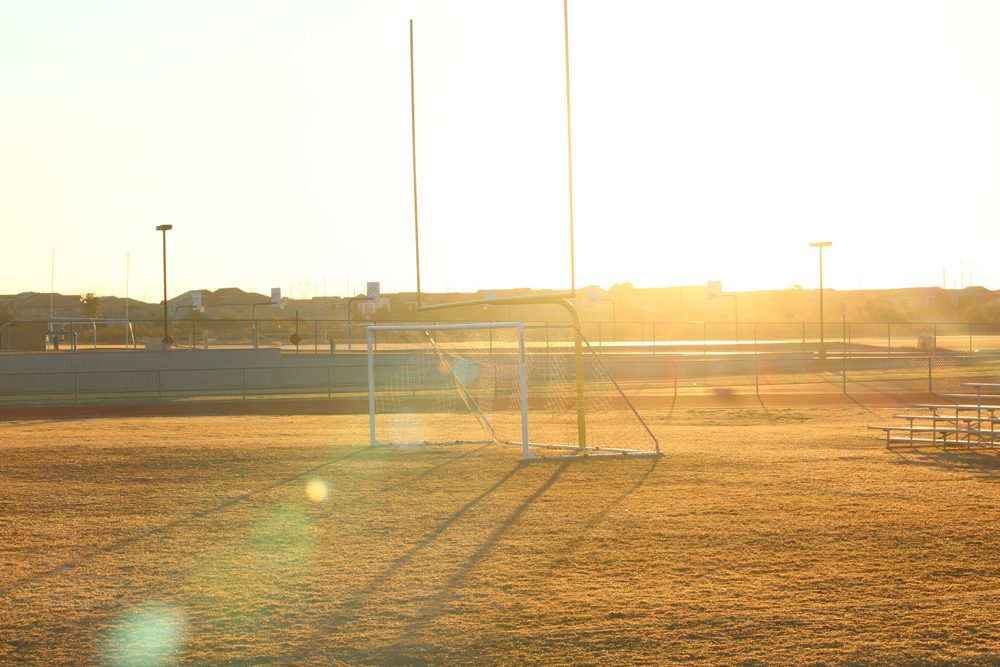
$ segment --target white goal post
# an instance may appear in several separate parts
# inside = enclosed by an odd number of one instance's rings
[[[454,348],[445,348],[444,342],[435,342],[434,334],[445,332],[499,331],[516,332],[517,340],[517,350],[516,359],[521,429],[521,442],[524,458],[531,458],[528,447],[527,381],[524,354],[524,329],[522,323],[486,324],[388,326],[371,326],[367,328],[368,350],[368,374],[371,445],[378,445],[376,430],[376,404],[375,345],[378,332],[394,332],[412,335],[394,336],[395,342],[389,343],[397,349],[383,349],[384,355],[399,351],[400,339],[419,340],[425,337],[433,354],[439,361],[438,370],[446,373],[455,390],[468,408],[481,423],[485,422],[488,432],[492,437],[488,443],[498,439],[496,432],[467,387],[449,360],[449,356],[455,352]],[[404,348],[403,353],[408,355],[402,367],[407,372],[420,367],[423,361],[413,359],[412,348]],[[392,444],[424,444],[420,443],[401,442]],[[411,384],[416,380],[409,372]],[[410,388],[415,392],[414,387],[399,387],[404,390]],[[511,440],[503,440],[505,444]]]
[[[520,446],[524,459],[533,459],[546,450],[559,450],[571,456],[660,454],[658,442],[597,354],[573,325],[533,326],[515,322],[498,323],[387,325],[367,327],[367,355],[371,444],[497,443]]]

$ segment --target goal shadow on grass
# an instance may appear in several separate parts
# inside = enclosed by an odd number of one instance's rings
[[[411,653],[414,648],[434,648],[433,644],[422,642],[414,644],[406,640],[423,632],[440,617],[440,613],[474,573],[480,563],[489,557],[496,546],[529,508],[552,486],[571,465],[602,465],[595,461],[571,459],[560,461],[549,476],[503,520],[463,563],[423,608],[414,613],[417,619],[401,632],[398,640],[388,645],[348,648],[332,651],[293,653],[268,657],[266,661],[304,660],[308,658],[338,659],[350,661],[362,661],[366,664],[432,664]],[[506,484],[522,470],[537,468],[538,462],[521,461],[490,486],[465,504],[401,555],[394,559],[377,575],[361,586],[352,597],[342,602],[335,614],[327,618],[327,622],[336,626],[362,616],[362,610],[385,593],[389,582],[469,512]],[[649,459],[648,468],[622,492],[588,520],[580,529],[578,534],[559,554],[568,554],[598,525],[645,483],[659,464],[659,457]],[[421,477],[455,461],[484,449],[479,447],[452,458],[420,473]],[[302,642],[303,648],[328,637],[328,629],[317,628],[318,633]],[[229,660],[226,664],[259,664],[259,659]],[[474,638],[470,643],[491,642],[491,638]]]
[[[361,587],[355,596],[341,604],[339,609],[341,620],[353,617],[352,612],[361,609],[380,593],[386,584],[392,577],[413,560],[425,549],[435,542],[447,529],[451,527],[472,509],[510,480],[516,473],[531,466],[530,462],[521,461],[491,486],[464,505],[450,517],[425,536],[405,552],[390,563],[377,575]],[[438,468],[456,459],[452,459],[432,468],[431,470]],[[427,474],[430,470],[421,474]]]
[[[581,528],[576,536],[570,540],[560,549],[556,551],[555,558],[553,562],[557,564],[565,561],[566,559],[600,523],[604,521],[611,512],[631,496],[634,492],[640,488],[656,469],[661,457],[653,457],[649,467],[639,478],[616,498],[608,503],[605,507],[598,512]]]
[[[523,501],[489,536],[442,587],[429,603],[417,615],[420,620],[413,623],[402,633],[400,640],[405,640],[427,630],[428,626],[435,621],[457,591],[462,590],[480,563],[488,558],[493,550],[511,528],[516,525],[521,517],[544,493],[550,489],[575,460],[564,460],[542,484],[539,488]],[[656,468],[660,457],[653,457],[646,471],[625,490],[587,521],[576,536],[557,552],[557,559],[562,560],[580,544],[584,537],[606,518],[610,513],[645,483]],[[392,651],[394,647],[386,647],[381,649],[374,649],[373,652]]]
[[[427,605],[416,614],[419,619],[402,632],[402,640],[426,629],[427,625],[440,616],[440,611],[469,578],[478,564],[487,558],[492,550],[505,534],[513,527],[528,508],[551,487],[573,462],[573,460],[563,460],[548,478],[510,514],[499,527],[497,527],[443,586]],[[530,464],[522,462],[501,481],[505,481],[515,472]],[[500,487],[499,483],[492,488]],[[459,517],[457,513],[453,519]]]
[[[492,443],[487,443],[450,458],[416,474],[409,478],[403,483],[381,489],[367,495],[374,496],[397,491],[407,487],[417,481],[430,475],[444,467],[452,464],[460,460],[478,453],[492,446]]]

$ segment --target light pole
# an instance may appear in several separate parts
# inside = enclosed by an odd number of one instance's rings
[[[613,343],[617,342],[616,341],[616,303],[613,297],[604,297],[609,301],[611,301],[613,308],[612,307],[613,313],[613,332],[612,330],[613,338]]]
[[[362,296],[355,296],[348,299],[346,301],[348,337],[348,349],[351,349],[352,340],[351,339],[351,311],[350,307],[353,302],[359,300],[364,300],[368,298],[367,294]]]
[[[166,346],[172,344],[172,340],[168,334],[167,296],[167,273],[166,250],[166,232],[172,229],[172,225],[168,224],[156,226],[156,230],[163,232],[163,259],[164,281],[164,336],[161,342]]]
[[[819,248],[819,264],[820,286],[820,335],[819,358],[826,359],[826,352],[824,335],[823,316],[823,280],[822,257],[822,248],[828,246],[832,246],[832,242],[819,242],[815,243],[809,243],[810,247],[815,247]]]
[[[738,330],[738,301],[737,297],[733,294],[723,294],[722,296],[730,297],[734,299],[734,317],[735,337],[735,341],[738,345],[739,341]]]

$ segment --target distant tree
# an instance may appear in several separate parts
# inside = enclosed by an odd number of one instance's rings
[[[611,285],[608,291],[614,295],[625,294],[634,290],[634,285],[630,282],[624,282]]]
[[[904,322],[909,321],[906,313],[888,301],[869,297],[859,302],[854,302],[849,305],[847,316],[851,321],[880,323],[895,322]]]
[[[985,304],[980,302],[969,304],[957,314],[956,320],[960,322],[979,323],[1000,323],[1000,303],[994,302]]]
[[[99,318],[103,317],[102,306],[102,302],[99,296],[95,293],[86,293],[82,300],[82,316],[89,318]]]
[[[787,288],[787,290],[795,291],[799,291],[803,290],[803,289],[802,285],[798,284],[793,284],[793,285]]]

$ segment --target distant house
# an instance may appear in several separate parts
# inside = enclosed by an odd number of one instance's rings
[[[304,317],[320,320],[326,320],[341,319],[346,317],[346,311],[344,307],[345,300],[341,297],[337,296],[329,297],[313,297],[309,302],[303,302],[300,306]]]
[[[150,304],[134,298],[129,298],[109,296],[101,296],[103,318],[110,319],[126,319],[126,313],[129,320],[152,320],[162,318],[162,308],[157,304]]]
[[[207,305],[213,295],[212,290],[190,290],[168,300],[168,317],[173,318],[180,319],[188,316],[195,311],[194,304],[194,294],[201,294],[201,304],[207,313]]]
[[[387,312],[391,312],[391,302],[389,298],[385,296],[382,296],[377,304],[368,300],[360,300],[356,302],[359,312],[363,315],[371,315],[381,308],[385,307]]]
[[[26,292],[17,295],[11,300],[7,308],[8,312],[15,320],[22,321],[70,319],[81,317],[82,303],[80,295],[64,295],[56,293],[40,293]]]
[[[213,292],[202,289],[204,312],[207,317],[214,317],[224,311],[235,314],[240,318],[251,319],[254,304],[270,304],[270,296],[253,292],[246,292],[238,288],[232,287],[229,288],[222,288]],[[279,312],[277,308],[270,306],[258,306],[257,313],[261,312],[262,308],[270,308],[275,312]]]
[[[948,290],[952,305],[963,308],[976,303],[984,304],[996,302],[1000,302],[997,292],[992,291],[980,286],[971,286],[963,289],[955,290]]]
[[[9,294],[11,295],[0,295],[0,317],[4,316],[8,317],[12,317],[9,310],[11,304],[17,295]]]

